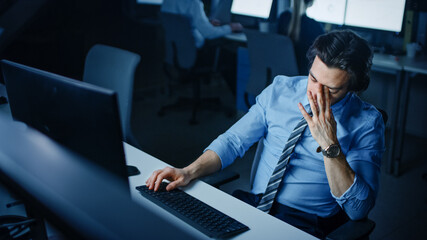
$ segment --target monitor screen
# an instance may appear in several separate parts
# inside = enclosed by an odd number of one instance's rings
[[[367,28],[389,31],[400,32],[402,27],[405,5],[405,0],[347,0],[347,5],[345,19],[344,21],[345,25]]]
[[[311,18],[319,22],[334,23],[332,24],[343,25],[344,23],[344,17],[346,2],[346,0],[314,0],[312,7],[307,8],[306,15]]]
[[[5,60],[1,60],[1,63],[12,115],[15,120],[23,122],[45,134],[59,143],[76,152],[120,177],[127,186],[128,178],[123,146],[120,119],[118,111],[117,97],[115,92],[86,83]]]
[[[268,19],[270,15],[273,0],[233,0],[231,8],[231,13],[233,14],[242,15],[259,18]]]
[[[146,4],[161,5],[163,2],[163,0],[136,0],[137,4]]]

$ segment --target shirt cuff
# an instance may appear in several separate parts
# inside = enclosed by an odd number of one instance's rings
[[[356,174],[352,185],[339,197],[335,196],[331,191],[331,194],[336,200],[338,204],[342,207],[343,204],[348,200],[352,198],[356,198],[359,200],[366,200],[369,194],[369,188],[366,184],[365,185],[361,179],[360,180]]]
[[[221,170],[232,164],[233,161],[231,157],[230,158],[230,153],[228,153],[227,149],[230,149],[226,146],[224,146],[224,143],[218,140],[214,140],[203,152],[205,152],[208,150],[214,151],[219,157],[221,162]]]
[[[225,26],[225,30],[227,33],[225,34],[231,34],[232,32],[231,26],[228,24],[227,25],[223,25],[224,28]]]

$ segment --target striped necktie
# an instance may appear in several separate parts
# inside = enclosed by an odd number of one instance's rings
[[[265,212],[269,212],[272,206],[280,184],[282,180],[284,173],[289,162],[290,156],[307,125],[306,119],[302,118],[290,135],[281,156],[275,169],[268,183],[266,190],[257,207],[259,209]],[[311,111],[309,113],[311,116]]]

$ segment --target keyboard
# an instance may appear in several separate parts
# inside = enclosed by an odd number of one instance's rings
[[[158,191],[149,190],[146,185],[136,187],[140,194],[184,221],[208,236],[212,238],[225,238],[233,236],[250,229],[247,226],[230,217],[179,189],[175,189],[171,191],[166,191],[167,182],[162,182]]]

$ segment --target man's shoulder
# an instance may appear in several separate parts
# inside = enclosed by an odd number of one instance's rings
[[[358,96],[355,94],[353,94],[350,99],[352,107],[351,107],[350,111],[353,116],[358,116],[358,117],[363,119],[363,123],[364,122],[368,124],[372,124],[374,122],[384,122],[383,118],[383,114],[378,110],[378,108],[371,104],[363,100]]]
[[[273,86],[276,88],[289,88],[294,89],[305,88],[307,83],[307,76],[296,76],[292,77],[281,75],[277,75],[279,76],[276,76],[273,82]]]

